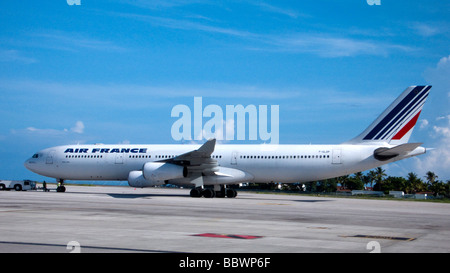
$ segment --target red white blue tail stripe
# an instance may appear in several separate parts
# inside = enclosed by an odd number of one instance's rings
[[[423,106],[432,86],[411,86],[404,91],[372,124],[360,136],[352,141],[364,141],[387,142],[396,141],[397,143],[404,143],[408,142],[411,133],[418,119]]]

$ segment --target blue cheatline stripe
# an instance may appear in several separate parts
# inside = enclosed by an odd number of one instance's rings
[[[388,125],[380,132],[376,135],[375,139],[384,139],[388,134],[392,132],[392,131],[399,123],[403,122],[405,118],[409,116],[410,112],[416,110],[418,105],[420,106],[422,101],[423,100],[427,97],[430,87],[428,87],[421,91],[407,107],[402,110],[400,114],[390,121]]]
[[[412,111],[415,111],[422,106],[424,101],[427,97],[429,92],[428,92],[431,87],[429,86],[420,92],[418,95],[404,110],[391,121],[389,123],[381,132],[376,135],[375,139],[383,139],[387,136],[402,122],[409,116]]]
[[[383,139],[392,134],[395,128],[396,128],[410,116],[412,112],[416,112],[424,105],[425,101],[428,96],[429,92],[428,91],[431,87],[425,91],[425,95],[421,95],[421,96],[416,98],[413,103],[415,105],[409,109],[405,109],[402,114],[398,115],[403,117],[401,118],[403,119],[398,120],[394,125],[390,127],[389,131],[383,134],[380,138]],[[408,110],[407,112],[405,111]]]
[[[424,87],[425,86],[416,86],[395,108],[388,114],[362,139],[365,140],[369,140],[374,138],[377,133],[385,127],[387,123],[391,120],[409,103]]]

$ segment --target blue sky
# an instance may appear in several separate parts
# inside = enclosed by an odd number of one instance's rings
[[[0,13],[0,135],[1,179],[44,179],[23,168],[23,161],[38,150],[51,146],[75,143],[177,143],[171,136],[171,126],[177,120],[170,115],[174,105],[183,104],[193,107],[195,96],[202,96],[203,105],[216,104],[225,109],[225,105],[279,105],[280,122],[279,129],[280,144],[338,144],[354,137],[367,127],[408,85],[432,84],[433,88],[411,139],[437,149],[425,155],[386,166],[388,175],[406,175],[410,170],[422,176],[430,169],[444,180],[450,179],[450,47],[450,3],[446,1],[382,1],[380,6],[369,6],[365,0],[321,1],[152,1],[134,0],[95,1],[81,0],[81,6],[69,6],[65,0],[51,1],[3,1]],[[262,143],[258,140],[244,143]]]

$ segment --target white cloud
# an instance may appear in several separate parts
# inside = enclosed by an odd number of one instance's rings
[[[36,47],[66,51],[75,52],[85,50],[92,50],[104,52],[122,52],[126,51],[126,49],[110,41],[102,40],[95,38],[90,37],[82,33],[74,32],[69,32],[53,30],[48,30],[44,32],[34,32],[29,34],[29,43]]]
[[[438,63],[437,66],[437,68],[445,68],[446,65],[449,65],[450,59],[450,55],[447,57],[442,57]]]
[[[81,121],[76,121],[75,126],[70,129],[70,130],[65,128],[60,130],[56,129],[43,129],[30,126],[23,130],[16,130],[14,129],[10,131],[14,134],[21,133],[26,133],[39,135],[44,136],[61,136],[66,135],[72,133],[82,134],[84,133],[84,129],[85,127],[83,122]]]
[[[434,105],[430,108],[426,108],[428,112],[433,114],[434,117],[437,117],[437,122],[441,119],[446,119],[450,113],[449,109],[450,97],[450,55],[440,58],[435,67],[431,68],[427,68],[424,72],[424,77],[427,82],[433,86],[432,90],[430,94],[430,99]]]
[[[436,173],[440,178],[445,179],[450,179],[450,168],[449,170],[450,162],[450,115],[443,118],[440,117],[436,119],[436,122],[441,123],[433,126],[431,131],[432,137],[435,141],[432,145],[434,146],[432,150],[431,149],[427,151],[426,155],[419,157],[414,158],[415,162],[414,163],[415,167],[420,175],[424,175],[428,171],[432,171]]]
[[[428,37],[436,35],[442,33],[442,31],[440,27],[433,25],[425,23],[415,23],[411,25],[411,28],[415,30],[417,34],[421,36]]]
[[[71,131],[76,133],[81,134],[84,132],[84,127],[85,129],[84,123],[81,121],[77,121],[74,127],[71,128]]]
[[[35,63],[38,61],[36,59],[24,56],[25,55],[17,50],[10,49],[4,50],[5,49],[0,49],[0,62],[16,62],[26,64],[30,64]]]
[[[243,41],[243,48],[249,50],[315,54],[321,57],[333,58],[336,57],[347,57],[361,55],[366,55],[385,56],[391,53],[400,51],[405,52],[415,51],[412,47],[402,45],[357,38],[351,38],[340,35],[325,33],[318,34],[310,33],[292,33],[287,35],[258,33],[221,26],[215,26],[209,23],[199,22],[189,20],[137,14],[131,13],[109,13],[113,15],[146,22],[152,25],[173,29],[178,29],[190,31],[199,31],[221,35],[232,36]],[[265,4],[260,4],[261,7],[279,13],[283,13],[292,17],[299,15],[291,13],[287,10],[281,9]]]
[[[445,127],[433,126],[433,130],[435,131],[436,135],[444,137],[446,139],[450,139],[450,127]]]
[[[292,9],[284,8],[276,6],[259,1],[258,1],[254,3],[249,3],[255,5],[262,9],[264,11],[276,14],[278,14],[290,17],[296,19],[294,18],[303,17],[311,17],[308,15],[302,14]]]
[[[450,93],[448,91],[450,87],[450,54],[449,56],[445,56],[440,59],[437,64],[435,68],[429,68],[424,72],[424,76],[427,81],[431,83],[434,87],[436,86],[444,88],[447,96],[448,97]]]
[[[347,57],[361,55],[367,55],[384,56],[389,54],[394,51],[402,51],[406,52],[415,50],[413,48],[405,46],[383,42],[346,37],[328,34],[319,34],[299,33],[284,37],[278,36],[266,36],[265,41],[274,45],[273,50],[303,53],[310,53],[318,55],[322,57]]]
[[[420,129],[424,129],[425,128],[429,125],[429,121],[427,119],[424,119],[420,120]]]
[[[207,131],[204,127],[202,130],[196,137],[195,139],[203,139],[199,142],[203,142],[205,140],[212,138],[216,138],[217,142],[220,143],[225,143],[230,142],[226,140],[227,133],[234,136],[234,119],[230,119],[228,120],[221,120],[219,125],[218,128],[214,128],[214,131]],[[191,142],[196,144],[196,141]]]
[[[426,122],[428,135],[428,139],[422,139],[426,144],[423,146],[434,149],[428,149],[426,154],[418,157],[414,157],[412,165],[414,169],[420,176],[424,176],[427,171],[434,171],[439,177],[439,179],[446,180],[450,179],[450,112],[448,107],[450,100],[449,94],[450,84],[450,56],[444,56],[438,60],[434,68],[429,68],[424,71],[424,77],[427,82],[433,86],[429,99],[428,106],[426,104],[426,113],[429,117]],[[420,128],[425,125],[422,121]]]

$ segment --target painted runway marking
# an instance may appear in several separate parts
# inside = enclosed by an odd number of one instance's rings
[[[203,237],[218,238],[224,238],[241,239],[256,239],[263,238],[263,236],[242,235],[228,234],[222,234],[208,233],[204,233],[202,234],[196,234],[191,236],[195,236]]]
[[[379,239],[393,240],[406,241],[412,241],[416,239],[417,238],[403,237],[387,236],[369,235],[354,235],[352,236],[340,236],[343,237],[362,238]]]

